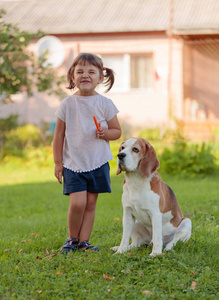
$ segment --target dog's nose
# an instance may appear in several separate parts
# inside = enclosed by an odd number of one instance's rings
[[[120,160],[122,160],[126,155],[126,154],[122,152],[123,153],[118,153],[118,155],[117,155]]]

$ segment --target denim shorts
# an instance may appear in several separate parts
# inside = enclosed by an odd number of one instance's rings
[[[108,161],[107,163],[96,169],[92,171],[78,173],[73,171],[66,168],[64,168],[63,173],[63,179],[64,177],[63,184],[63,193],[64,195],[68,195],[71,193],[79,192],[83,191],[87,191],[91,193],[110,193],[111,191],[110,172],[110,167]]]

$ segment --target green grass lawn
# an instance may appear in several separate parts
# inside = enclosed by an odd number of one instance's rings
[[[191,239],[186,243],[179,242],[171,252],[154,258],[148,257],[151,250],[145,246],[120,255],[115,255],[110,251],[110,247],[120,244],[122,233],[122,210],[121,199],[123,175],[115,176],[115,161],[111,166],[112,176],[112,193],[100,195],[98,201],[95,222],[91,238],[91,243],[100,247],[100,251],[95,253],[85,252],[79,252],[66,256],[58,254],[59,249],[67,237],[67,223],[68,197],[62,195],[62,188],[53,177],[53,168],[21,167],[16,170],[1,167],[0,198],[0,299],[145,299],[219,299],[218,267],[219,263],[218,247],[219,243],[218,232],[218,177],[214,176],[198,178],[183,178],[163,174],[162,178],[172,187],[175,192],[184,215],[191,218],[193,227]]]

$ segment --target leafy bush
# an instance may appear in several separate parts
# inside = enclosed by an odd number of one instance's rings
[[[47,147],[42,147],[27,149],[23,150],[19,152],[20,156],[16,156],[12,154],[5,155],[1,162],[3,166],[7,166],[7,168],[13,170],[21,168],[44,167],[54,167],[53,155],[53,151],[51,146],[45,146]]]
[[[0,135],[3,135],[12,129],[16,128],[17,126],[18,128],[18,115],[11,114],[11,115],[6,118],[2,119],[0,119]]]
[[[22,150],[29,148],[41,146],[43,142],[43,138],[40,129],[33,125],[29,124],[23,126],[21,126],[11,130],[5,134],[5,142],[3,146],[3,156],[8,155],[23,156],[23,154]]]
[[[27,91],[28,95],[32,95],[34,87],[39,91],[48,91],[49,94],[55,94],[62,98],[66,96],[66,93],[62,86],[65,81],[65,76],[58,74],[50,65],[44,64],[47,58],[45,54],[41,55],[39,59],[36,59],[33,52],[28,51],[28,45],[33,38],[38,39],[45,34],[39,30],[37,33],[31,33],[21,30],[17,25],[5,22],[4,17],[7,11],[0,9],[0,30],[1,42],[0,53],[1,61],[0,76],[1,80],[0,89],[1,99],[6,102],[11,101],[11,95],[19,93],[23,90]]]
[[[160,134],[160,129],[156,128],[157,129],[146,129],[139,131],[138,136],[139,138],[143,138],[149,141],[156,141],[160,139],[161,133]]]
[[[174,131],[169,129],[161,128],[145,128],[147,129],[140,130],[138,133],[138,138],[143,138],[154,144],[155,141],[155,143],[159,141],[172,141],[174,133]]]
[[[0,119],[0,150],[4,143],[6,134],[12,129],[16,129],[14,128],[18,127],[18,115],[14,115],[12,114],[6,118],[2,119]]]
[[[216,167],[215,163],[215,159],[213,155],[211,146],[204,143],[200,145],[196,144],[188,144],[183,136],[177,135],[172,149],[165,147],[162,154],[160,158],[162,169],[168,173],[177,174],[177,173],[182,174],[188,174],[192,175],[197,174],[209,174],[214,171],[215,167]]]
[[[45,167],[49,166],[50,167],[54,167],[53,155],[53,151],[52,147],[47,146],[45,147],[41,147],[30,150],[25,151],[26,153],[27,162],[28,166],[36,166]]]

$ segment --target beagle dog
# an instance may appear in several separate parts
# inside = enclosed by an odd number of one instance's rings
[[[163,245],[165,246],[165,250],[171,250],[174,245],[180,240],[184,242],[189,240],[191,233],[191,220],[183,217],[182,213],[173,190],[164,182],[162,181],[160,175],[155,171],[159,168],[160,164],[155,151],[148,141],[143,139],[131,138],[121,144],[117,158],[118,170],[117,175],[124,171],[125,177],[123,188],[122,202],[123,206],[123,234],[120,246],[110,248],[118,253],[129,250],[133,247],[139,247],[144,244],[149,244],[153,243],[153,248],[150,256],[155,256],[161,254]],[[133,242],[129,245],[130,236]]]

